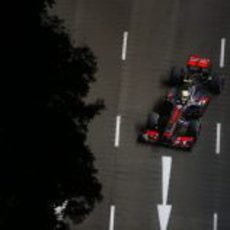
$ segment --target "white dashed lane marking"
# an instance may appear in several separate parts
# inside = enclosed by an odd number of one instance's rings
[[[116,118],[116,123],[115,138],[114,145],[115,147],[119,147],[120,139],[120,129],[121,121],[121,117],[119,114]]]
[[[219,64],[221,68],[223,68],[225,63],[225,54],[226,40],[227,39],[223,38],[222,37],[221,42],[220,57],[220,63]]]
[[[114,226],[115,212],[115,206],[113,205],[111,205],[110,210],[110,215],[109,226],[109,230],[114,230]]]
[[[123,34],[123,39],[122,50],[122,54],[121,58],[123,61],[126,60],[127,48],[128,37],[128,33],[126,30]]]
[[[218,215],[219,214],[215,213],[213,215],[213,230],[217,230],[218,228]]]
[[[216,154],[220,154],[220,149],[221,145],[220,147],[221,135],[221,123],[217,123],[216,130]]]

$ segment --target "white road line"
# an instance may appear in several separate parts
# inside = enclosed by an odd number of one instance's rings
[[[218,228],[218,214],[216,213],[214,213],[213,218],[213,230],[217,230]]]
[[[128,33],[126,30],[123,34],[123,41],[122,50],[122,54],[121,58],[123,61],[126,60],[127,46],[128,37]]]
[[[114,226],[115,212],[115,206],[113,205],[111,205],[110,210],[110,217],[109,226],[109,230],[114,230]]]
[[[172,208],[172,205],[168,205],[167,202],[169,185],[171,170],[172,161],[172,157],[168,157],[164,156],[162,158],[162,204],[157,205],[159,221],[160,225],[160,230],[167,230],[167,228],[171,212]]]
[[[168,157],[164,156],[163,158],[162,156],[162,174],[163,172],[162,181],[162,203],[165,204],[167,203],[168,194],[169,186],[170,176],[171,172],[172,158],[173,157]]]
[[[121,117],[119,114],[116,118],[116,125],[115,136],[115,140],[114,145],[115,147],[119,147],[120,137],[120,131]]]
[[[222,69],[224,66],[225,56],[225,52],[226,40],[227,39],[223,38],[222,37],[221,42],[220,57],[220,63],[219,64]]]
[[[220,154],[220,147],[221,133],[221,123],[217,123],[216,132],[216,154]]]

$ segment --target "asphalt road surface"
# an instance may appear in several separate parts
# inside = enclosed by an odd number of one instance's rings
[[[216,230],[230,230],[230,124],[229,120],[230,110],[230,87],[228,79],[230,75],[230,0],[96,0],[57,0],[56,12],[64,18],[73,38],[79,46],[85,44],[90,46],[98,58],[99,70],[97,74],[97,82],[92,85],[91,91],[87,100],[92,101],[99,97],[105,100],[106,110],[91,123],[88,142],[97,159],[96,166],[99,170],[99,178],[103,184],[104,201],[98,205],[84,223],[72,229],[85,230]],[[213,60],[215,71],[226,75],[225,89],[221,95],[214,97],[202,121],[202,127],[201,135],[196,145],[191,153],[160,147],[140,144],[136,141],[139,128],[145,124],[147,116],[159,98],[166,94],[168,88],[162,83],[168,76],[170,68],[174,65],[183,65],[189,54],[198,54],[209,57]],[[164,205],[161,221],[161,227],[157,206]],[[163,167],[163,159],[170,160],[171,168]],[[162,198],[163,188],[166,193],[166,201]],[[163,182],[163,172],[167,179]],[[172,212],[166,213],[170,207]]]

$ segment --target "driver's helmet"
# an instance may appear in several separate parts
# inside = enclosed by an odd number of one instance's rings
[[[182,89],[181,92],[180,99],[182,104],[186,104],[190,97],[190,91],[187,89]]]

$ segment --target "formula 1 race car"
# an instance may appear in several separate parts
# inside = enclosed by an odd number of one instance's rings
[[[141,135],[139,140],[143,142],[152,143],[156,143],[166,145],[172,147],[180,148],[188,150],[191,150],[197,139],[200,133],[201,125],[200,119],[187,119],[184,115],[184,108],[182,104],[175,104],[171,102],[166,100],[162,106],[163,110],[158,113],[153,112],[149,117],[146,128]]]
[[[210,59],[208,58],[203,58],[198,55],[191,55],[188,59],[185,68],[181,68],[175,67],[172,68],[169,81],[170,85],[175,86],[177,86],[185,84],[201,84],[207,88],[210,91],[216,94],[220,94],[223,88],[224,84],[224,77],[216,74],[212,72],[212,63]]]
[[[146,128],[141,135],[140,140],[144,142],[163,144],[168,146],[180,148],[190,150],[195,143],[200,132],[201,127],[201,123],[200,119],[206,110],[209,103],[211,99],[210,93],[206,90],[204,86],[200,84],[196,85],[194,84],[192,85],[183,85],[176,87],[172,88],[167,95],[164,100],[158,108],[158,113],[154,112],[149,116]]]
[[[188,86],[184,86],[172,88],[169,92],[166,98],[166,100],[170,102],[174,105],[181,104],[183,107],[183,116],[187,119],[196,119],[202,117],[202,116],[206,110],[211,99],[211,96],[207,90],[201,85],[191,85],[190,87]]]
[[[172,69],[170,77],[170,83],[173,87],[169,92],[161,105],[159,106],[157,111],[152,113],[149,117],[145,128],[139,137],[139,141],[150,143],[156,143],[178,148],[190,150],[194,145],[200,133],[201,127],[201,118],[206,110],[211,98],[211,93],[219,94],[222,91],[224,83],[224,77],[212,73],[212,64],[209,58],[202,58],[197,55],[191,55],[187,61],[186,67],[179,69],[175,67]]]

